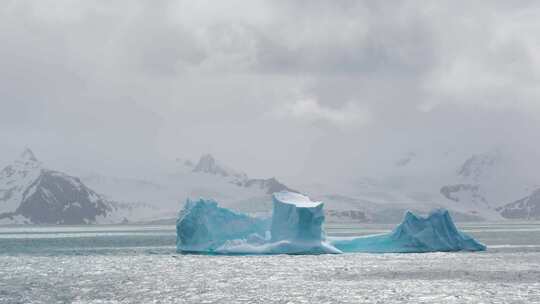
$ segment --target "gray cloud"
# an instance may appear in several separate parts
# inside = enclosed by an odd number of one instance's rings
[[[324,176],[337,167],[356,175],[366,160],[438,143],[476,151],[492,145],[510,145],[519,150],[539,150],[530,135],[540,127],[540,93],[537,85],[540,75],[538,3],[531,1],[483,1],[472,3],[399,1],[390,3],[363,1],[229,1],[222,3],[199,1],[142,1],[54,1],[8,1],[0,10],[0,133],[2,144],[1,158],[6,161],[24,146],[31,146],[44,158],[60,166],[73,167],[80,158],[97,170],[124,170],[128,168],[151,167],[154,161],[211,152],[230,164],[262,176],[273,175],[295,179],[310,173]]]

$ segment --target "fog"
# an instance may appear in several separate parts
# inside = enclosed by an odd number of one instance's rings
[[[376,175],[379,165],[395,161],[407,152],[456,150],[466,153],[477,153],[503,146],[531,161],[540,151],[537,134],[540,129],[540,4],[535,1],[440,1],[429,3],[422,1],[107,1],[41,1],[7,0],[0,7],[0,165],[10,161],[27,146],[48,166],[72,171],[87,170],[106,174],[143,176],[171,163],[178,157],[196,160],[202,153],[211,153],[218,159],[253,176],[275,176],[288,182],[309,178],[323,181],[338,176]]]

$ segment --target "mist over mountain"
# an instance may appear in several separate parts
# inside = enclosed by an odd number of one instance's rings
[[[450,151],[437,155],[412,152],[380,166],[394,169],[380,169],[385,175],[347,177],[322,184],[312,183],[299,183],[290,188],[275,178],[252,178],[242,171],[234,169],[220,162],[210,154],[203,154],[197,162],[180,158],[169,164],[169,170],[163,170],[161,174],[144,178],[112,176],[92,173],[78,177],[47,168],[36,157],[30,149],[25,149],[19,157],[0,172],[0,221],[4,224],[73,224],[147,222],[174,218],[177,211],[187,198],[210,197],[219,201],[223,205],[239,211],[268,216],[271,211],[271,194],[284,190],[307,193],[325,203],[327,220],[331,222],[372,222],[383,223],[399,221],[406,209],[424,213],[434,208],[448,208],[458,221],[506,220],[527,220],[539,218],[537,193],[540,187],[529,174],[522,175],[509,169],[520,167],[511,151],[497,149],[465,157]]]

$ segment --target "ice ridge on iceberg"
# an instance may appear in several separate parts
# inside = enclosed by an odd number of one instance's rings
[[[415,215],[411,212],[407,212],[402,223],[395,228],[392,232],[385,234],[345,239],[332,239],[330,243],[343,252],[395,253],[408,253],[435,252],[440,251],[444,252],[457,251],[481,251],[486,250],[486,246],[480,243],[468,235],[458,230],[453,221],[448,211],[444,209],[439,209],[432,211],[426,218]]]

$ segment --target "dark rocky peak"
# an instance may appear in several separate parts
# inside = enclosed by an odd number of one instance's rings
[[[266,190],[266,193],[271,194],[277,192],[283,191],[296,192],[298,193],[298,191],[290,189],[285,185],[278,181],[276,178],[272,177],[273,178],[265,179],[249,179],[245,182],[244,186],[247,187],[258,187]]]
[[[214,157],[209,154],[204,154],[200,159],[193,169],[192,171],[194,172],[209,173],[207,174],[219,175],[225,177],[231,176],[236,177],[241,177],[246,175],[244,174],[230,169],[216,161]]]
[[[479,181],[480,179],[488,177],[490,171],[499,164],[503,157],[501,151],[497,149],[497,150],[480,154],[476,154],[467,159],[459,169],[457,173],[463,178],[467,178],[475,181]]]
[[[25,148],[25,149],[21,154],[19,158],[19,160],[26,162],[38,162],[38,160],[32,150],[28,148]]]
[[[193,170],[193,172],[200,172],[214,174],[218,174],[224,176],[228,176],[228,173],[222,168],[217,164],[215,159],[212,155],[208,154],[204,154],[206,155],[202,155],[200,159],[196,165]]]

